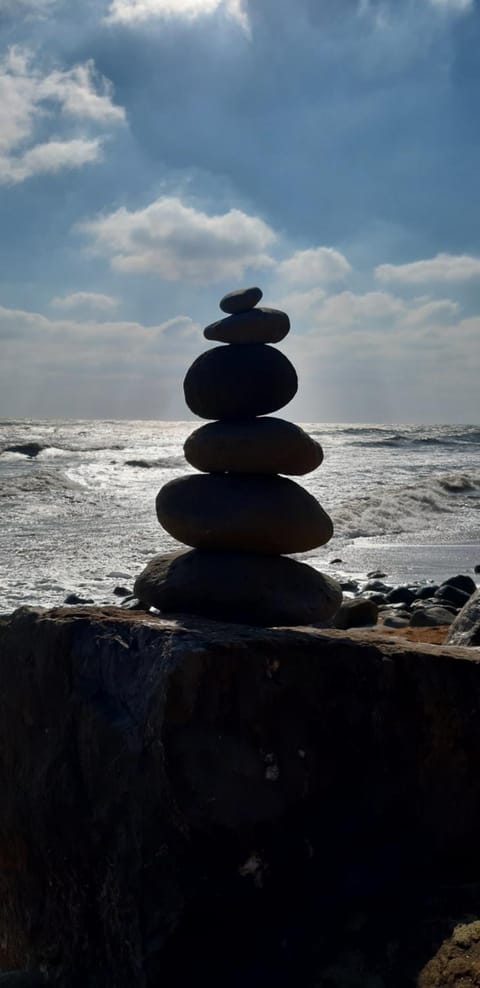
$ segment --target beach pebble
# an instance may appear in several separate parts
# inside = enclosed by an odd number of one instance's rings
[[[224,295],[219,304],[220,309],[225,312],[230,314],[234,314],[249,310],[256,306],[263,296],[261,289],[257,287],[250,287],[248,288],[233,291]]]
[[[233,315],[208,325],[204,330],[204,335],[207,340],[233,344],[259,344],[278,343],[288,334],[290,327],[290,321],[287,314],[279,310],[262,307]]]
[[[451,604],[461,609],[467,602],[471,595],[471,593],[466,592],[453,585],[443,583],[435,593],[434,597],[444,603]]]
[[[394,628],[403,628],[409,626],[409,621],[408,617],[403,617],[397,614],[386,616],[382,623],[385,627]]]
[[[212,474],[194,474],[173,480],[162,487],[156,499],[157,516],[160,523],[176,540],[197,548],[221,550],[225,549],[284,554],[306,551],[327,543],[334,532],[331,520],[314,497],[293,481],[279,476]]]
[[[476,564],[474,567],[474,572],[478,574],[479,572],[480,574],[480,564]]]
[[[84,598],[80,596],[75,593],[69,593],[64,600],[64,604],[73,605],[81,605],[92,604],[94,603],[93,599],[89,598]]]
[[[323,461],[323,452],[320,445],[298,426],[279,418],[264,417],[240,422],[213,422],[194,431],[185,442],[184,451],[187,461],[200,471],[211,472],[252,473],[302,475],[315,470]]]
[[[374,580],[370,580],[362,586],[362,594],[365,592],[371,591],[384,594],[388,594],[392,589],[391,587],[379,580],[375,579]]]
[[[387,574],[380,570],[375,570],[368,573],[367,574],[367,578],[368,580],[373,579],[381,579],[385,578]]]
[[[135,582],[135,592],[144,604],[156,607],[164,613],[181,611],[222,620],[261,625],[295,625],[327,622],[341,604],[342,594],[337,583],[307,565],[282,556],[261,556],[244,552],[211,552],[192,550],[158,555],[151,560]]]
[[[297,375],[292,364],[280,351],[262,344],[253,344],[240,347],[222,346],[206,351],[194,361],[187,373],[184,383],[185,402],[194,414],[207,419],[224,419],[237,420],[268,414],[280,409],[295,396],[298,386]]]
[[[467,575],[461,574],[450,578],[449,578],[440,585],[440,589],[445,586],[454,587],[470,595],[476,591],[477,587],[473,579]]]
[[[124,586],[116,586],[113,590],[113,595],[121,597],[127,597],[131,595],[132,591]]]
[[[335,628],[345,630],[350,628],[376,625],[378,617],[378,607],[374,602],[366,598],[358,597],[351,600],[344,600],[334,619],[333,624]]]
[[[429,584],[419,588],[415,593],[415,601],[419,601],[427,599],[432,597],[434,593],[439,589],[438,584]]]
[[[410,627],[422,627],[451,625],[455,617],[454,613],[446,608],[439,606],[423,609],[418,609],[411,614],[410,621]]]
[[[409,605],[412,603],[415,598],[415,592],[410,588],[406,586],[396,586],[387,596],[387,602],[392,603],[403,603]]]

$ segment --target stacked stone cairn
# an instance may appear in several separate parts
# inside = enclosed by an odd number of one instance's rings
[[[198,357],[185,375],[184,388],[186,404],[195,415],[214,421],[193,431],[183,447],[187,461],[200,472],[186,475],[163,485],[155,501],[158,521],[171,536],[193,548],[156,555],[136,580],[134,593],[142,603],[166,612],[179,612],[256,625],[301,625],[327,622],[340,606],[343,593],[334,581],[305,564],[286,556],[306,552],[327,543],[334,533],[331,520],[314,497],[285,475],[303,475],[317,468],[323,460],[322,447],[301,428],[280,418],[267,417],[285,406],[296,394],[298,385],[296,371],[288,359],[274,346],[288,334],[291,324],[285,312],[256,306],[263,294],[257,287],[228,293],[219,304],[227,316],[204,329],[205,339],[221,343]]]

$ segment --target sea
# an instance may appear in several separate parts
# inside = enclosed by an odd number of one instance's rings
[[[153,555],[180,547],[158,524],[153,501],[162,484],[193,471],[183,458],[182,446],[187,436],[201,422],[0,419],[0,612],[7,613],[20,606],[59,606],[71,592],[96,604],[118,604],[115,587],[133,588],[134,579]],[[304,428],[323,445],[325,459],[318,471],[295,480],[313,494],[333,518],[336,533],[328,545],[296,557],[337,578],[363,580],[372,571],[382,570],[390,583],[440,581],[458,573],[472,573],[480,561],[480,425],[305,424]],[[30,454],[22,448],[33,443]]]

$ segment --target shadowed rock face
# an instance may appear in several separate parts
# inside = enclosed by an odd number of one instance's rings
[[[437,875],[442,886],[479,880],[478,823],[480,811],[479,659],[476,650],[419,647],[358,632],[257,629],[181,617],[162,619],[88,607],[41,612],[25,608],[0,623],[0,885],[3,967],[46,970],[52,982],[65,988],[157,988],[160,984],[186,986],[205,979],[213,987],[341,985],[327,971],[350,968],[360,949],[366,952],[364,985],[384,963],[384,988],[414,986],[419,971],[435,953],[430,926],[419,915],[422,882]]]

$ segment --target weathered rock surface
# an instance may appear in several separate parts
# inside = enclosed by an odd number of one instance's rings
[[[232,550],[273,554],[286,554],[306,551],[325,544],[333,535],[332,521],[315,498],[292,480],[278,476],[215,474],[193,474],[170,481],[162,487],[156,498],[156,512],[160,524],[178,541],[199,549]]]
[[[135,582],[135,594],[146,605],[153,606],[164,612],[183,611],[208,617],[262,626],[286,624],[303,625],[327,621],[338,609],[342,601],[342,591],[336,582],[309,566],[289,558],[242,553],[191,550],[158,555],[151,560]]]
[[[205,338],[209,340],[232,344],[272,344],[280,342],[288,333],[290,328],[290,321],[288,315],[280,310],[262,307],[239,313],[215,322],[206,327],[204,331]]]
[[[480,646],[480,590],[471,596],[469,600],[458,614],[451,626],[447,636],[446,643],[454,645],[460,645],[469,647],[474,646]]]
[[[232,314],[250,310],[261,300],[263,293],[259,287],[250,287],[245,289],[236,290],[226,294],[221,300],[219,304],[222,311]]]
[[[478,916],[480,784],[480,665],[473,649],[418,647],[371,632],[254,629],[181,617],[166,619],[127,614],[117,608],[70,608],[44,612],[24,609],[0,625],[0,893],[3,967],[44,970],[58,988],[153,988],[207,983],[214,988],[362,985],[413,986],[447,932],[438,938],[439,917],[451,932],[459,909]],[[421,986],[451,984],[432,977]],[[434,895],[435,883],[443,889],[440,906]]]
[[[206,472],[258,473],[271,474],[303,475],[314,470],[323,462],[323,448],[300,427],[282,419],[265,417],[241,422],[213,422],[199,428],[188,437],[184,446],[186,460],[197,469]]]
[[[201,417],[209,419],[245,419],[279,410],[293,398],[298,388],[298,379],[293,365],[280,351],[262,344],[248,344],[241,348],[226,346],[216,347],[201,354],[190,367],[184,381],[185,401],[190,410]]]

